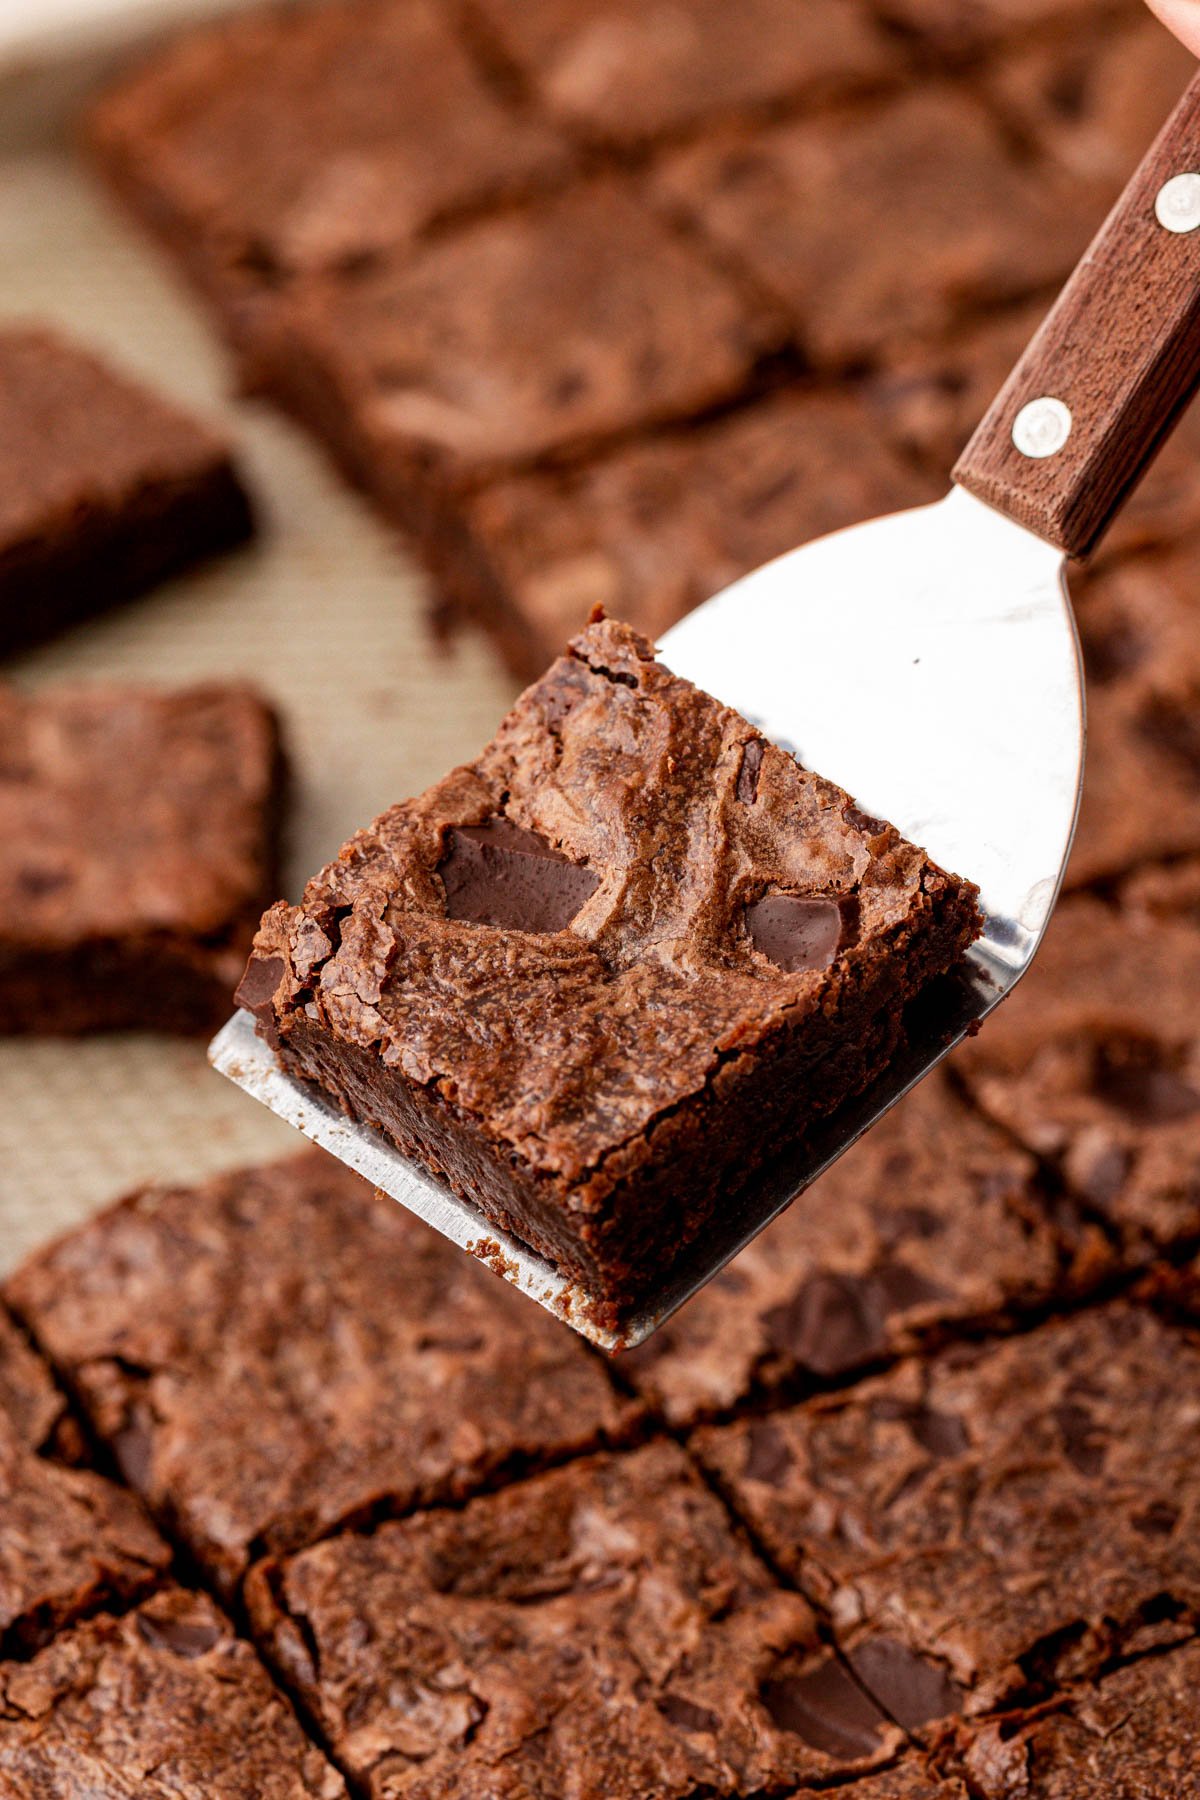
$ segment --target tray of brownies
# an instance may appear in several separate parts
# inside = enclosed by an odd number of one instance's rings
[[[564,1273],[621,1296],[720,1213],[760,1146],[719,1042],[810,1000],[833,1045],[800,1072],[809,1092],[852,1093],[896,1048],[901,998],[883,983],[846,1022],[827,996],[856,992],[846,922],[760,909],[730,948],[705,923],[713,884],[788,887],[786,825],[829,788],[653,661],[652,641],[735,578],[815,535],[940,496],[955,456],[1196,68],[1190,55],[1134,0],[307,0],[304,5],[70,9],[0,51],[0,859],[0,1796],[5,1800],[808,1800],[1182,1800],[1200,1787],[1200,420],[1188,413],[1093,563],[1070,576],[1087,680],[1089,747],[1076,847],[1045,943],[1018,992],[642,1345],[607,1356],[502,1278],[501,1224]],[[294,1076],[405,1144],[466,1203],[487,1176],[474,1258],[218,1077],[204,1056],[236,993]],[[951,898],[931,969],[962,949],[973,892],[852,805],[820,841],[877,884],[853,900],[855,941],[933,874]],[[618,840],[629,859],[616,935],[591,865]],[[913,957],[942,921],[914,911]]]

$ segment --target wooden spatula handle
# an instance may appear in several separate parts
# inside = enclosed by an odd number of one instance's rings
[[[1196,76],[955,466],[953,480],[1074,557],[1091,552],[1175,423],[1200,381],[1200,75]]]

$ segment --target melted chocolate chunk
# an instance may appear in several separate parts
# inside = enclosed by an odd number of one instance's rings
[[[533,933],[550,933],[564,930],[599,885],[599,877],[593,870],[573,863],[535,834],[501,818],[476,826],[452,826],[446,834],[446,849],[437,868],[445,889],[447,916],[456,920]]]
[[[720,1719],[714,1712],[689,1700],[682,1696],[667,1692],[657,1700],[658,1711],[668,1722],[686,1731],[698,1731],[715,1732],[719,1729]]]
[[[886,1348],[885,1317],[877,1291],[871,1280],[821,1271],[806,1281],[788,1302],[768,1310],[761,1319],[769,1342],[801,1365],[824,1377],[841,1373],[875,1357]]]
[[[831,1657],[809,1670],[774,1674],[763,1686],[762,1701],[776,1726],[799,1737],[814,1748],[832,1756],[855,1758],[871,1755],[878,1747],[885,1718],[842,1666]]]
[[[166,1650],[186,1660],[192,1660],[208,1652],[220,1641],[220,1631],[211,1623],[168,1618],[159,1619],[147,1614],[139,1614],[136,1621],[138,1633],[150,1647]]]
[[[258,958],[251,956],[234,996],[235,1004],[253,1015],[265,1040],[275,1049],[279,1042],[273,999],[285,971],[284,961],[278,957]]]
[[[793,1463],[792,1453],[782,1435],[769,1420],[755,1420],[749,1425],[744,1473],[748,1479],[760,1481],[767,1485],[781,1486]]]
[[[738,800],[749,805],[754,804],[757,796],[758,781],[764,750],[763,740],[754,739],[745,744],[736,786],[736,795]]]
[[[746,909],[746,919],[753,946],[786,973],[825,969],[833,962],[843,939],[843,916],[838,901],[830,897],[768,894]]]
[[[946,1717],[958,1709],[962,1697],[958,1686],[942,1667],[919,1656],[898,1640],[881,1637],[868,1640],[856,1648],[848,1658],[855,1673],[894,1720],[905,1729],[915,1729],[932,1720]]]

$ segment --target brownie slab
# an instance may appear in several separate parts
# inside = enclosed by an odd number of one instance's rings
[[[139,1800],[346,1800],[343,1781],[315,1747],[306,1741],[286,1700],[275,1691],[249,1643],[240,1642],[207,1598],[172,1588],[122,1618],[91,1621],[58,1639],[27,1664],[0,1663],[0,1791],[10,1800],[126,1800],[135,1793]]]
[[[460,1512],[431,1512],[363,1536],[344,1536],[252,1571],[247,1590],[253,1627],[312,1713],[348,1774],[379,1800],[550,1800],[565,1794],[604,1794],[607,1800],[682,1800],[693,1793],[743,1796],[813,1776],[826,1779],[883,1761],[903,1740],[821,1644],[806,1602],[772,1584],[676,1445],[657,1442],[626,1457],[589,1459],[473,1502]]]
[[[761,1396],[829,1381],[970,1326],[995,1325],[1062,1290],[1066,1280],[1050,1212],[1035,1186],[1033,1160],[965,1106],[944,1076],[936,1071],[841,1158],[799,1200],[620,1366],[627,1377],[677,1427]]]
[[[827,1607],[852,1668],[891,1715],[907,1723],[878,1633],[936,1660],[945,1684],[943,1711],[976,1714],[1046,1695],[1066,1681],[1099,1672],[1109,1659],[1190,1636],[1200,1615],[1197,1381],[1200,1377],[1200,1341],[1140,1310],[1115,1302],[1001,1342],[952,1348],[926,1363],[914,1361],[837,1397],[697,1434],[694,1445],[778,1564]]]
[[[311,881],[298,908],[281,902],[265,916],[239,996],[288,1072],[315,1083],[551,1261],[613,1316],[661,1278],[679,1249],[704,1230],[731,1184],[866,1084],[894,1049],[906,1000],[958,957],[979,928],[973,890],[760,737],[743,719],[655,663],[650,645],[626,626],[593,623],[517,704],[483,754],[417,799],[391,808]]]
[[[465,1495],[481,1485],[623,1434],[635,1421],[637,1408],[616,1396],[602,1365],[573,1336],[332,1159],[314,1152],[195,1187],[144,1190],[34,1257],[9,1282],[10,1298],[75,1390],[130,1481],[227,1594],[233,1593],[250,1557],[266,1550],[291,1550],[340,1525]]]
[[[981,1109],[1054,1167],[1068,1187],[1103,1224],[1127,1262],[1136,1265],[1200,1232],[1200,1030],[1195,999],[1200,990],[1200,932],[1187,922],[1122,913],[1082,896],[1060,905],[1026,983],[957,1054],[956,1064]]]
[[[496,636],[511,667],[525,680],[540,674],[597,603],[654,639],[701,601],[772,558],[827,532],[938,496],[885,441],[869,408],[855,394],[798,388],[754,403],[710,424],[698,424],[621,448],[575,469],[534,473],[495,483],[464,502],[453,523],[434,534],[424,549],[449,597]]]
[[[46,689],[33,695],[0,685],[0,1032],[69,1033],[108,1028],[206,1031],[226,1017],[261,905],[277,884],[277,842],[283,771],[277,718],[270,706],[249,688],[215,683],[172,691],[95,684]]]
[[[248,536],[252,527],[249,505],[225,443],[214,431],[78,346],[38,327],[0,330],[0,654],[20,649],[142,590],[201,557],[227,548]]]

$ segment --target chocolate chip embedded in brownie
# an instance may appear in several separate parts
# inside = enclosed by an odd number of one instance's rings
[[[121,1800],[135,1793],[142,1800],[346,1800],[343,1781],[315,1747],[306,1740],[287,1701],[275,1690],[250,1645],[240,1641],[206,1597],[173,1589],[154,1597],[120,1619],[93,1620],[60,1637],[27,1664],[0,1662],[0,1788],[14,1800]]]
[[[0,686],[0,1031],[66,1033],[112,1027],[205,1032],[224,1018],[261,906],[278,881],[277,844],[283,768],[277,720],[270,706],[249,688],[215,683],[173,691],[96,684],[47,689],[33,695]]]
[[[480,11],[506,53],[516,62],[543,107],[562,122],[603,141],[627,144],[685,127],[712,115],[756,107],[787,97],[826,95],[832,90],[878,80],[895,70],[895,53],[867,7],[850,0],[749,0],[732,9],[721,0],[691,0],[685,5],[651,8],[632,0],[481,0]]]
[[[280,903],[265,916],[239,996],[290,1073],[314,1082],[555,1264],[613,1319],[661,1281],[681,1249],[706,1228],[736,1182],[867,1083],[894,1049],[907,999],[959,957],[978,929],[974,890],[761,737],[742,718],[655,663],[650,645],[625,625],[593,624],[519,701],[483,754],[417,799],[392,807],[310,882],[300,907]]]
[[[229,1594],[256,1552],[295,1548],[338,1525],[463,1495],[491,1481],[624,1433],[638,1409],[615,1394],[603,1366],[568,1332],[331,1158],[311,1151],[293,1159],[224,1176],[195,1188],[146,1189],[35,1256],[9,1282],[10,1297],[76,1390],[130,1480]]]
[[[974,307],[1016,299],[1066,274],[1098,220],[1077,221],[1048,172],[1019,164],[983,106],[963,90],[932,84],[867,109],[792,121],[751,133],[714,134],[662,162],[657,177],[659,191],[764,283],[792,316],[802,339],[819,363],[842,366],[916,338],[936,340]]]
[[[653,638],[729,582],[804,541],[853,523],[938,496],[888,444],[868,408],[856,395],[795,389],[760,401],[718,421],[660,435],[567,470],[540,472],[497,482],[463,504],[454,527],[433,534],[425,549],[451,596],[497,636],[510,664],[524,679],[539,674],[597,603]]]
[[[1126,1260],[1137,1263],[1200,1232],[1200,1031],[1195,998],[1200,989],[1200,932],[1185,922],[1124,915],[1089,898],[1061,904],[1027,981],[958,1054],[957,1067],[984,1111],[1054,1165],[1068,1186],[1116,1239]]]
[[[827,1606],[852,1667],[892,1716],[907,1724],[904,1682],[878,1645],[881,1636],[935,1660],[945,1687],[943,1710],[975,1714],[1036,1697],[1102,1668],[1110,1658],[1189,1636],[1200,1619],[1200,1489],[1198,1485],[1200,1341],[1131,1306],[1114,1304],[1046,1325],[1022,1337],[951,1349],[925,1362],[910,1362],[843,1395],[698,1434],[692,1442],[779,1565]]]
[[[1062,1275],[1055,1235],[1035,1187],[1033,1160],[967,1108],[941,1073],[934,1073],[868,1133],[713,1281],[621,1364],[627,1375],[677,1426],[794,1383],[832,1380],[968,1324],[995,1323],[1057,1290]]]
[[[456,35],[446,9],[427,0],[337,0],[320,8],[260,9],[181,36],[105,95],[91,114],[91,140],[103,168],[145,223],[160,236],[216,305],[225,328],[244,349],[252,343],[255,315],[276,289],[301,271],[355,264],[412,239],[433,218],[522,190],[566,171],[569,158],[550,130],[499,98]]]
[[[377,1800],[496,1800],[497,1796],[603,1793],[607,1800],[680,1800],[696,1791],[730,1796],[777,1790],[782,1783],[867,1769],[897,1749],[901,1737],[820,1643],[813,1614],[799,1596],[780,1590],[732,1530],[723,1511],[676,1445],[660,1441],[625,1457],[589,1459],[470,1503],[463,1512],[433,1511],[364,1536],[343,1536],[252,1571],[247,1589],[251,1621],[346,1769]]]
[[[24,647],[139,591],[203,556],[225,549],[249,535],[250,509],[225,443],[215,432],[73,343],[36,327],[0,330],[0,653]]]

